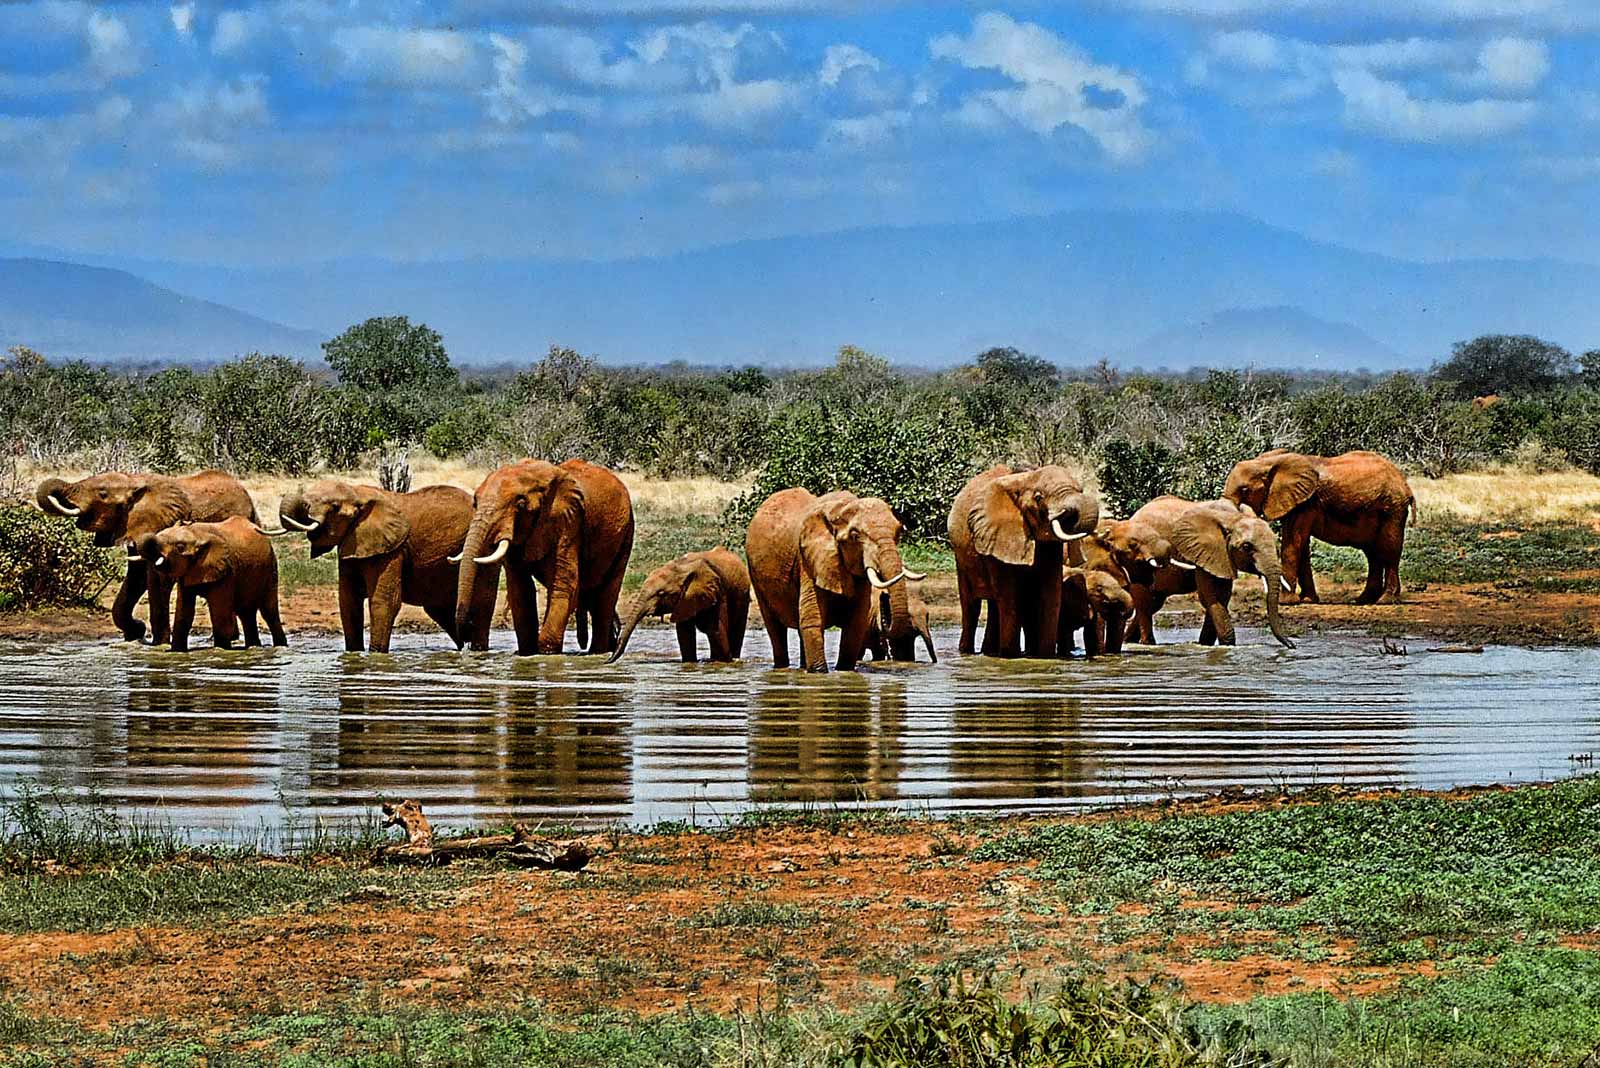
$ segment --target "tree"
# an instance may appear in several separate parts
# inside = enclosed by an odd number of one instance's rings
[[[1488,395],[1542,392],[1559,386],[1576,372],[1576,364],[1571,353],[1561,347],[1528,335],[1485,335],[1471,341],[1455,343],[1451,358],[1436,370],[1435,377],[1451,384],[1457,396],[1466,399]]]
[[[412,324],[406,316],[370,317],[322,345],[327,362],[345,385],[373,392],[386,392],[434,387],[454,382],[456,375],[439,333],[422,323]]]
[[[1587,350],[1579,359],[1579,376],[1583,384],[1590,388],[1600,388],[1600,350]]]

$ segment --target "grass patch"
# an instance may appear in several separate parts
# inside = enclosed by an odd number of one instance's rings
[[[637,590],[652,570],[688,552],[706,550],[725,542],[717,513],[702,514],[635,502],[635,540],[624,583],[624,595]]]
[[[1158,901],[1179,889],[1252,906],[1232,918],[1243,926],[1290,932],[1312,925],[1356,940],[1370,951],[1414,938],[1509,938],[1540,931],[1583,931],[1600,923],[1600,780],[1589,776],[1544,788],[1529,788],[1457,800],[1420,796],[1296,805],[1274,810],[1046,826],[988,841],[972,854],[979,860],[1039,861],[1038,872],[1082,911],[1107,912],[1118,902]],[[1185,910],[1156,909],[1152,918],[1184,927]],[[1217,917],[1194,916],[1194,922],[1217,922]]]
[[[1403,584],[1496,582],[1521,579],[1536,580],[1557,572],[1600,569],[1600,533],[1585,523],[1565,521],[1518,526],[1501,523],[1445,523],[1408,529],[1401,571]],[[1313,562],[1316,573],[1343,582],[1364,581],[1367,570],[1364,554],[1355,549],[1330,546],[1314,541]]]
[[[698,913],[684,921],[685,926],[701,929],[741,929],[774,928],[793,930],[812,926],[819,922],[818,912],[789,904],[774,903],[757,899],[720,904]]]

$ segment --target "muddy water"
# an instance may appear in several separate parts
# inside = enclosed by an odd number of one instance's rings
[[[1118,659],[1040,663],[950,657],[936,666],[889,665],[825,678],[771,670],[765,636],[751,634],[744,665],[689,667],[673,662],[670,630],[637,634],[627,660],[609,668],[595,659],[456,653],[431,636],[398,635],[394,655],[344,655],[336,638],[298,638],[293,649],[168,654],[122,644],[32,645],[0,642],[0,792],[21,778],[48,778],[201,832],[281,824],[290,817],[361,815],[381,797],[415,796],[445,822],[541,817],[644,823],[673,818],[715,823],[755,804],[870,803],[937,811],[1049,808],[1243,785],[1373,784],[1433,787],[1560,777],[1575,769],[1571,756],[1600,750],[1600,650],[1491,648],[1480,655],[1429,652],[1431,642],[1413,641],[1408,656],[1381,655],[1374,639],[1311,637],[1289,652],[1247,633],[1232,651],[1169,644]]]

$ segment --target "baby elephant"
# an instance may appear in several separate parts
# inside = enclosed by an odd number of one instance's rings
[[[745,636],[751,593],[749,573],[741,558],[721,545],[709,551],[688,553],[656,569],[648,577],[622,621],[621,637],[607,663],[614,662],[622,655],[636,626],[645,616],[670,617],[676,627],[682,661],[689,664],[697,661],[696,630],[707,635],[710,661],[731,661],[739,658]]]
[[[1072,650],[1074,632],[1082,629],[1085,654],[1092,657],[1102,653],[1120,653],[1123,645],[1124,629],[1133,612],[1133,599],[1126,586],[1108,571],[1082,567],[1067,567],[1064,572],[1059,631],[1063,655]]]
[[[928,607],[918,593],[908,585],[907,596],[907,613],[909,626],[903,634],[890,636],[882,628],[881,620],[892,617],[888,593],[879,593],[868,632],[866,645],[873,653],[873,659],[916,662],[916,640],[919,634],[929,654],[930,662],[937,663],[938,659],[932,640]]]
[[[238,638],[241,624],[246,647],[261,645],[256,617],[258,613],[270,629],[275,646],[287,645],[279,614],[277,561],[269,540],[252,522],[239,516],[213,523],[178,524],[142,538],[137,547],[141,558],[179,590],[178,606],[171,624],[171,649],[186,653],[198,595],[205,596],[211,618],[214,645],[227,648]]]

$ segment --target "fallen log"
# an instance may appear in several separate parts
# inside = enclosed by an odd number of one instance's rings
[[[383,803],[384,827],[401,826],[407,836],[407,842],[381,847],[377,857],[384,862],[430,865],[441,865],[458,859],[495,857],[520,867],[567,871],[583,870],[595,854],[590,845],[582,840],[559,842],[536,835],[524,825],[516,825],[512,834],[436,839],[419,802],[409,798],[398,805]]]

